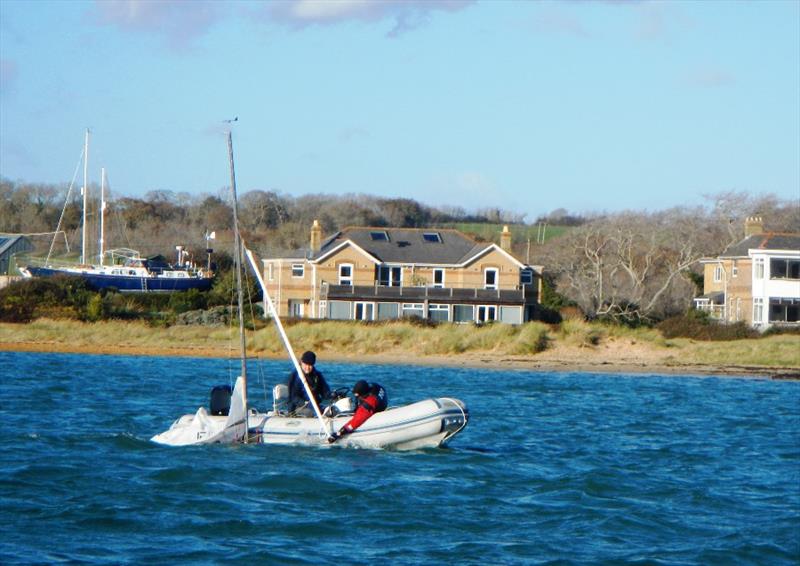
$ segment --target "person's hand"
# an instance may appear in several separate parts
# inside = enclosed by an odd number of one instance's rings
[[[335,443],[340,437],[340,434],[336,433],[331,433],[331,434],[327,439],[328,443],[333,444],[331,443]]]

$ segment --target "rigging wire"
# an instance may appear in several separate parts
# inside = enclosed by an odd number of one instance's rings
[[[68,189],[67,194],[56,229],[56,234],[61,231],[61,226],[66,209],[69,203],[69,199],[73,189],[75,181],[85,154],[85,147],[83,147],[77,165]],[[46,259],[46,263],[49,263],[54,247],[56,238],[54,234],[54,236]],[[67,251],[69,253],[69,246],[67,240],[66,234],[64,234]]]

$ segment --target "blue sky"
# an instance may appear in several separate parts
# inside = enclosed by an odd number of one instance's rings
[[[90,162],[94,182],[105,166],[114,194],[134,196],[153,190],[216,194],[228,179],[223,119],[239,116],[234,131],[238,190],[271,190],[295,196],[311,193],[355,193],[412,198],[431,205],[455,205],[474,210],[492,206],[527,214],[529,221],[560,206],[574,212],[648,210],[704,203],[703,195],[732,190],[800,199],[800,2],[794,0],[668,2],[611,0],[494,1],[424,0],[369,2],[363,0],[271,2],[179,0],[32,1],[0,0],[0,175],[11,180],[53,183],[70,181],[79,158],[86,126],[93,131]]]

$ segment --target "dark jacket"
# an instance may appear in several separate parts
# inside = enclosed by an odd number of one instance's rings
[[[308,400],[305,389],[302,382],[298,376],[296,371],[291,371],[288,382],[289,400],[288,410],[292,411],[305,404]],[[318,405],[320,404],[322,400],[329,399],[331,395],[330,389],[321,372],[314,369],[305,377]]]

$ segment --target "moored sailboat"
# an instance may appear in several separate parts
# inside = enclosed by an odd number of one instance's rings
[[[87,231],[89,130],[86,130],[83,154],[84,174],[81,237],[81,253],[79,264],[51,260],[53,244],[45,260],[29,258],[26,265],[19,267],[20,274],[27,278],[37,277],[74,276],[81,277],[92,287],[98,290],[112,288],[122,292],[173,292],[194,289],[206,291],[211,288],[213,281],[213,272],[186,261],[182,246],[178,246],[178,262],[174,266],[160,258],[146,258],[141,256],[138,251],[129,249],[104,250],[105,238],[104,230],[105,194],[105,169],[101,176],[100,229],[98,263],[90,263],[87,251],[88,241]],[[110,259],[110,264],[104,263],[107,255]],[[60,232],[60,219],[55,234]]]

